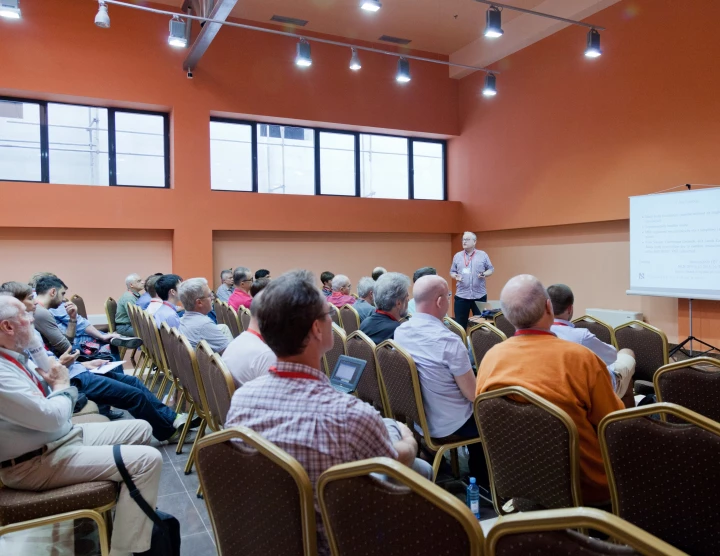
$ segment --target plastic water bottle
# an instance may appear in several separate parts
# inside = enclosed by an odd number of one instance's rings
[[[470,483],[467,488],[466,499],[467,506],[469,507],[476,518],[480,519],[480,495],[479,488],[476,483],[476,479],[474,477],[470,477],[469,481]]]

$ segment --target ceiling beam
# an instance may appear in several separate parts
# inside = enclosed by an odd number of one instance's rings
[[[214,22],[206,22],[202,29],[193,43],[183,64],[184,71],[193,71],[221,28],[223,24]],[[238,0],[217,0],[211,12],[206,17],[218,21],[225,21],[236,4]]]

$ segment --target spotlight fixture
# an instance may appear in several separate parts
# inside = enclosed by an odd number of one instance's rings
[[[502,26],[501,18],[502,18],[500,9],[495,6],[490,6],[486,12],[486,27],[483,35],[488,38],[496,38],[501,37],[504,33]]]
[[[363,10],[371,12],[376,12],[381,9],[382,3],[378,0],[361,0],[360,6]]]
[[[484,88],[483,89],[482,94],[487,97],[491,97],[497,95],[496,84],[496,77],[493,73],[488,73],[485,78]]]
[[[95,23],[97,27],[108,29],[106,28],[110,28],[110,20],[106,3],[102,0],[99,0],[99,7],[98,12],[95,17]]]
[[[310,44],[305,39],[301,39],[297,45],[297,52],[295,62],[296,66],[307,67],[312,65],[311,53]]]
[[[186,36],[186,26],[185,22],[177,16],[173,16],[169,23],[169,28],[168,45],[179,48],[186,48],[188,43]]]
[[[349,68],[354,71],[360,70],[362,66],[361,65],[357,52],[355,48],[351,48],[351,53],[352,51],[351,58]]]
[[[21,15],[21,11],[19,5],[19,0],[0,0],[0,17],[11,19],[20,19]]]
[[[600,35],[598,31],[593,28],[588,32],[587,37],[587,47],[585,52],[585,56],[589,58],[595,58],[601,56],[602,52],[600,46]]]
[[[398,64],[396,76],[396,81],[401,83],[405,83],[411,81],[410,72],[410,68],[409,63],[407,59],[402,57],[398,60]]]

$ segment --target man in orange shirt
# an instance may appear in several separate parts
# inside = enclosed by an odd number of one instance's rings
[[[545,289],[538,279],[530,275],[522,275],[512,278],[503,288],[500,300],[503,313],[517,330],[514,336],[491,349],[483,359],[477,374],[476,395],[508,386],[521,386],[544,398],[564,410],[575,422],[579,435],[579,443],[582,493],[584,504],[601,505],[608,502],[610,498],[596,431],[599,422],[607,414],[624,408],[623,402],[615,394],[607,368],[601,359],[586,347],[557,338],[550,330],[554,320],[553,307]]]

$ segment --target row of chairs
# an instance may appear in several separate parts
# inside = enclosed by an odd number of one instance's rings
[[[215,299],[214,306],[218,324],[224,324],[228,326],[234,339],[235,338],[248,329],[251,317],[250,311],[244,307],[241,307],[239,312],[225,302]]]

